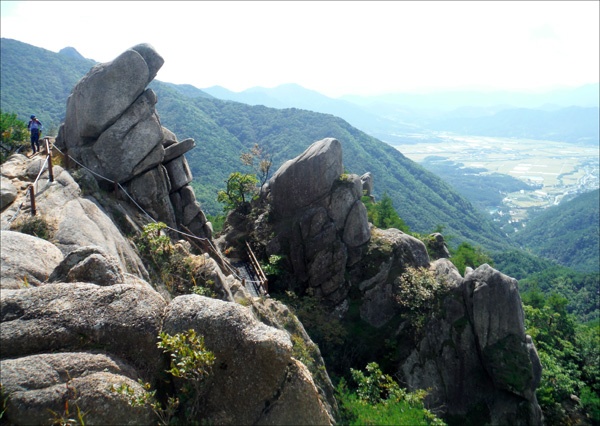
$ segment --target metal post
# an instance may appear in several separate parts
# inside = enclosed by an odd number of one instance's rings
[[[50,147],[49,138],[44,138],[44,139],[48,156],[48,162],[49,180],[50,182],[54,182],[54,178],[52,164],[52,152]]]
[[[31,215],[34,216],[36,215],[36,212],[35,197],[33,184],[29,186],[31,205]]]

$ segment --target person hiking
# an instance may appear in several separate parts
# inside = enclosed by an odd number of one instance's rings
[[[37,119],[35,115],[31,115],[30,120],[28,124],[28,129],[31,134],[31,144],[32,150],[34,154],[40,151],[39,142],[39,138],[43,127],[41,122]]]

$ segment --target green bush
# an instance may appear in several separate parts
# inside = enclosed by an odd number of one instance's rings
[[[7,113],[0,111],[0,163],[5,161],[10,154],[19,147],[27,145],[28,134],[27,123],[17,119],[17,114],[13,113]]]
[[[14,223],[11,227],[13,230],[40,238],[49,241],[52,237],[52,231],[47,221],[42,217],[38,215],[34,216],[29,216],[24,219]]]
[[[467,267],[476,268],[483,264],[489,264],[490,266],[494,266],[492,258],[480,248],[476,248],[466,242],[462,242],[456,250],[451,250],[451,256],[450,260],[457,268],[460,274],[463,276]]]
[[[165,234],[166,224],[158,222],[146,225],[141,235],[135,239],[136,244],[151,273],[154,282],[163,283],[171,295],[176,295],[193,293],[209,297],[216,297],[214,290],[214,282],[206,277],[205,260],[202,256],[193,257],[184,251],[178,249],[172,244],[170,238]]]
[[[421,329],[424,325],[427,319],[431,317],[437,307],[443,293],[446,289],[445,285],[437,280],[432,272],[425,268],[418,268],[408,267],[404,273],[394,281],[393,290],[396,303],[409,313],[408,317],[411,324],[417,329]]]
[[[420,390],[413,392],[408,392],[400,387],[389,375],[383,374],[377,363],[373,362],[366,365],[366,374],[358,370],[351,369],[352,378],[358,387],[354,390],[350,390],[342,378],[336,389],[337,397],[340,404],[340,423],[344,425],[444,425],[445,423],[424,407],[423,400],[427,394],[426,391]]]

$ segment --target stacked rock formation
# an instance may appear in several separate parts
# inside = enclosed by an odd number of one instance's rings
[[[107,212],[117,212],[124,223],[135,223],[136,206],[104,196],[96,187],[106,179],[122,184],[155,219],[210,235],[210,224],[206,223],[189,184],[191,177],[184,155],[194,145],[193,139],[178,142],[174,134],[162,127],[154,110],[156,96],[145,88],[163,61],[148,45],[138,45],[107,64],[97,65],[79,82],[69,99],[67,118],[60,131],[59,147],[94,172],[98,183],[84,171],[76,181],[69,171],[55,165],[53,182],[44,172],[37,184],[37,215],[32,218],[28,203],[22,204],[28,187],[36,177],[45,160],[16,154],[0,167],[2,190],[0,220],[1,263],[0,280],[0,375],[3,399],[3,420],[10,424],[51,424],[81,413],[86,424],[156,425],[157,419],[150,406],[132,407],[127,396],[110,391],[112,387],[130,386],[137,395],[144,391],[138,380],[172,393],[173,389],[165,385],[166,355],[157,346],[157,336],[162,330],[171,333],[184,332],[192,328],[205,337],[207,348],[215,354],[217,365],[205,384],[206,402],[197,418],[185,419],[191,423],[230,424],[334,424],[335,405],[332,382],[314,377],[306,366],[294,358],[292,341],[285,325],[301,323],[276,300],[264,309],[261,298],[254,301],[237,279],[225,276],[217,263],[207,255],[195,256],[182,249],[190,260],[203,263],[203,273],[220,288],[221,301],[193,294],[175,297],[162,294],[148,282],[148,272],[130,240],[126,238]],[[44,239],[17,231],[27,222],[43,223],[47,232]],[[268,326],[257,318],[254,308],[270,313]],[[307,334],[296,329],[307,345],[314,346]],[[92,188],[84,197],[79,181]],[[315,359],[315,366],[324,370],[323,359]],[[236,303],[237,299],[253,308]]]
[[[401,275],[410,268],[429,269],[444,291],[439,302],[443,308],[429,318],[422,332],[405,334],[404,326],[392,331],[389,339],[404,347],[405,356],[399,359],[397,375],[412,389],[430,389],[427,403],[448,418],[473,420],[482,424],[541,424],[541,411],[534,392],[541,378],[541,364],[531,338],[525,334],[523,310],[516,281],[485,264],[463,277],[448,259],[449,254],[442,235],[433,233],[429,238],[433,261],[423,241],[396,229],[380,229],[370,226],[361,196],[372,192],[372,177],[368,174],[361,176],[343,173],[341,144],[337,139],[328,138],[314,143],[302,154],[282,165],[263,189],[261,202],[268,206],[268,220],[261,214],[252,225],[241,223],[239,228],[229,230],[230,244],[246,230],[252,239],[263,246],[267,256],[271,254],[285,255],[298,293],[310,292],[322,298],[336,315],[344,316],[351,304],[358,305],[361,320],[373,327],[382,328],[402,315],[394,289]]]
[[[192,138],[179,142],[172,132],[162,126],[155,108],[157,101],[156,94],[148,87],[165,61],[149,44],[139,44],[126,51],[111,62],[96,65],[77,83],[68,99],[66,118],[59,130],[56,146],[94,172],[100,184],[118,183],[123,185],[131,196],[157,221],[161,221],[174,228],[186,227],[199,237],[212,238],[212,231],[190,185],[192,175],[184,154],[196,146]]]

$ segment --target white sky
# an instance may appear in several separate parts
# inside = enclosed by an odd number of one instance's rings
[[[273,87],[286,83],[294,83],[333,97],[349,94],[371,94],[395,92],[418,92],[444,89],[499,89],[537,91],[562,86],[576,86],[599,81],[600,1],[467,1],[463,2],[405,1],[268,1],[264,2],[204,1],[109,1],[101,2],[79,1],[1,1],[1,35],[56,52],[67,46],[74,47],[85,57],[106,63],[137,43],[150,43],[166,61],[156,79],[167,82],[191,84],[199,88],[219,85],[237,92],[254,86]]]

